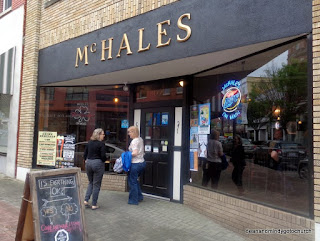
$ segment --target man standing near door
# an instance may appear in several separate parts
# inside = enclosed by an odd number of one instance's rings
[[[138,181],[138,177],[140,177],[144,170],[146,166],[146,164],[144,158],[144,144],[143,140],[139,135],[139,130],[136,126],[132,126],[128,128],[128,134],[132,140],[129,146],[129,151],[132,152],[131,168],[130,169],[128,179],[130,191],[129,189],[129,197],[128,204],[134,205],[138,205],[139,201],[143,201],[143,196],[141,190],[140,185]]]

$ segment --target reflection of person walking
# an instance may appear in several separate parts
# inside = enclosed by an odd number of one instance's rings
[[[130,187],[129,193],[129,197],[128,204],[137,205],[138,205],[138,202],[142,201],[143,197],[138,179],[141,175],[145,169],[146,165],[144,158],[144,145],[143,140],[139,135],[139,130],[136,126],[132,126],[128,128],[128,133],[130,137],[132,140],[129,146],[129,151],[132,152],[131,166],[128,175],[129,189]]]
[[[86,193],[84,203],[86,207],[90,207],[88,202],[92,194],[92,210],[98,209],[97,202],[101,186],[103,176],[105,168],[106,154],[106,149],[105,145],[102,141],[105,136],[104,131],[100,128],[94,130],[89,142],[85,149],[84,156],[85,161],[86,159],[86,171],[88,178],[89,182]]]
[[[242,176],[244,169],[246,165],[245,160],[245,155],[241,137],[238,135],[236,135],[234,139],[234,145],[231,157],[231,161],[234,167],[232,174],[232,179],[235,184],[238,188],[238,189],[240,196],[243,192],[244,191],[242,181]]]
[[[222,144],[218,141],[219,137],[219,132],[218,132],[214,130],[211,134],[208,143],[208,151],[207,149],[208,156],[206,159],[206,163],[203,167],[203,175],[202,184],[203,186],[207,186],[211,178],[211,187],[214,189],[218,188],[218,184],[220,177],[222,165],[221,162],[222,162],[220,157],[223,155],[223,151]]]

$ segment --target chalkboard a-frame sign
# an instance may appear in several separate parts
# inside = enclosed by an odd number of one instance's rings
[[[88,237],[85,226],[84,215],[84,205],[82,201],[82,191],[80,179],[80,168],[67,168],[65,169],[60,169],[44,171],[39,171],[31,172],[27,174],[20,212],[16,236],[16,241],[29,241],[33,240],[40,241],[87,241]]]

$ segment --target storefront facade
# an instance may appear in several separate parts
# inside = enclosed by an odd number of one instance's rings
[[[111,5],[98,3],[93,6],[72,6],[86,11],[73,11],[65,1],[43,1],[39,3],[30,2],[28,8],[33,10],[34,15],[27,15],[27,29],[34,33],[26,39],[28,61],[25,68],[32,66],[37,70],[32,75],[24,76],[25,84],[30,83],[29,88],[22,87],[22,98],[28,100],[25,104],[30,111],[28,121],[20,127],[25,139],[19,140],[17,177],[23,179],[25,173],[33,168],[78,166],[84,169],[80,155],[82,146],[89,138],[94,129],[100,127],[106,131],[106,140],[111,150],[110,154],[126,150],[129,140],[125,130],[131,125],[138,126],[145,145],[147,168],[141,181],[144,192],[183,203],[215,219],[252,239],[259,237],[268,240],[268,235],[258,236],[245,230],[262,229],[292,229],[307,230],[303,237],[307,240],[313,240],[317,226],[317,191],[316,166],[317,160],[316,135],[316,83],[312,71],[312,3],[298,0],[262,2],[241,1],[240,3],[199,0],[186,1],[119,1]],[[201,157],[206,157],[209,137],[214,131],[218,132],[227,159],[231,160],[233,140],[237,134],[242,140],[245,152],[245,167],[242,174],[242,193],[233,182],[233,164],[221,173],[218,188],[206,182],[206,165]],[[39,144],[43,139],[42,133],[55,133],[55,138],[71,139],[75,147],[73,161],[68,162],[68,157],[62,156],[58,162],[39,157],[40,149]],[[28,27],[33,16],[41,20],[35,28]],[[68,15],[68,19],[61,17],[61,11]],[[297,233],[291,234],[284,237],[297,237]],[[35,129],[26,130],[32,123]],[[31,59],[39,59],[39,65],[35,63]]]

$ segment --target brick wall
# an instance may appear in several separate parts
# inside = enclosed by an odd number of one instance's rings
[[[105,190],[116,191],[126,192],[127,190],[127,175],[123,174],[107,173],[105,173],[103,177],[101,188],[101,190]],[[86,173],[81,173],[81,179],[82,185],[85,189],[87,187],[88,183],[88,179]]]
[[[314,139],[314,170],[314,213],[315,219],[314,217],[316,223],[320,223],[320,124],[319,126],[320,120],[320,0],[313,0],[313,10],[312,8],[313,14],[313,106],[313,125],[314,131],[313,129]]]
[[[188,185],[184,185],[184,204],[201,213],[211,218],[230,229],[242,235],[247,239],[258,240],[314,240],[314,224],[313,220],[298,216],[278,210],[254,203],[235,198],[203,189]],[[311,229],[313,233],[309,234],[292,235],[292,234],[281,235],[277,234],[251,234],[249,235],[245,233],[245,229]]]
[[[24,5],[26,0],[12,0],[12,10],[16,9],[23,5],[23,3]]]
[[[44,9],[43,10],[41,18],[41,28],[40,49],[56,44],[69,39],[77,37],[124,20],[144,13],[179,0],[110,0],[106,1],[94,0],[85,2],[81,1],[73,1],[72,4],[68,1],[60,1]]]

